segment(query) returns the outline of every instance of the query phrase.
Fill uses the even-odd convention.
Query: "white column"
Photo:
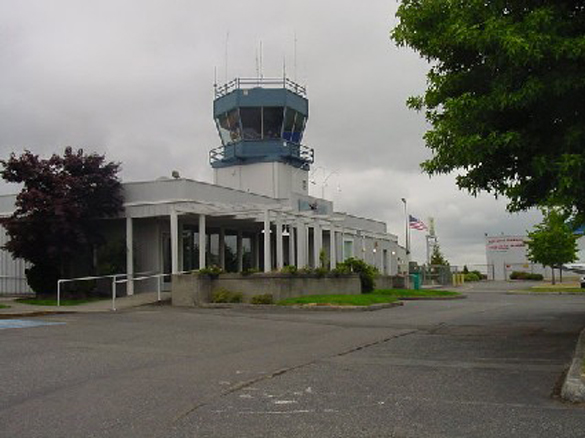
[[[219,236],[219,263],[221,268],[225,270],[225,229],[222,227],[220,227]]]
[[[240,229],[237,233],[237,269],[240,273],[243,269],[243,234],[241,230]]]
[[[313,225],[313,236],[314,262],[315,268],[321,268],[320,259],[320,254],[322,247],[322,229],[318,221]]]
[[[281,217],[281,213],[277,213],[276,226],[276,262],[277,270],[281,270],[284,266],[284,248],[282,230],[283,226]]]
[[[134,278],[133,247],[133,222],[131,217],[126,217],[126,255],[127,277],[127,295],[134,295],[134,283],[133,276]]]
[[[260,246],[260,233],[255,233],[254,244],[254,268],[259,271],[260,265],[260,254],[259,250]]]
[[[199,269],[206,268],[206,240],[207,242],[206,235],[206,216],[202,214],[199,214]]]
[[[270,214],[269,210],[266,210],[264,216],[264,272],[270,272],[272,267],[271,266],[271,250],[270,227]]]
[[[295,247],[295,229],[291,224],[289,227],[289,264],[291,265],[295,265],[295,252],[296,254]]]
[[[178,215],[175,209],[173,208],[170,213],[171,247],[171,258],[172,274],[177,274],[179,271],[179,236]]]
[[[335,229],[333,225],[331,225],[330,232],[330,269],[335,269],[337,266],[337,256],[336,249],[337,251],[336,242],[336,233]]]
[[[305,225],[303,221],[299,221],[296,227],[297,233],[296,231],[297,243],[297,268],[303,268],[307,265],[307,261],[306,257],[307,253],[306,246],[306,230]]]

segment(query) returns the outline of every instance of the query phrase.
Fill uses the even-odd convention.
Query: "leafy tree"
[[[527,253],[529,260],[552,268],[552,283],[555,284],[554,267],[575,261],[577,257],[577,248],[576,237],[571,227],[566,223],[566,216],[554,209],[545,212],[545,217],[541,223],[535,226],[533,231],[528,234],[529,241],[527,241],[528,250]]]
[[[457,186],[474,194],[485,191],[510,197],[509,210],[517,211],[540,205],[556,205],[585,219],[585,82],[582,75],[585,70],[585,5],[582,0],[511,1],[507,0],[403,0],[397,12],[399,23],[392,31],[392,37],[399,46],[409,46],[431,63],[427,89],[423,96],[409,98],[408,105],[413,109],[425,111],[426,118],[432,127],[425,135],[426,144],[433,152],[432,158],[422,163],[423,170],[431,175],[459,171]]]
[[[444,266],[449,266],[449,262],[446,259],[442,253],[438,244],[436,244],[433,248],[430,261],[431,265]]]
[[[105,157],[97,154],[84,154],[83,150],[74,151],[68,147],[62,156],[55,154],[46,160],[28,151],[17,157],[13,152],[7,160],[0,160],[0,175],[5,181],[24,184],[16,199],[16,209],[10,217],[1,220],[0,224],[6,229],[9,239],[4,247],[16,258],[23,258],[33,265],[27,272],[27,278],[31,287],[38,294],[53,294],[56,290],[56,280],[65,275],[73,260],[103,240],[95,228],[95,219],[114,216],[121,210],[123,200],[120,182],[117,175],[119,164],[105,161]]]

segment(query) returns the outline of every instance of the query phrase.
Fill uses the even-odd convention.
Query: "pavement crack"
[[[279,369],[273,372],[251,379],[238,383],[206,401],[198,403],[189,408],[178,415],[173,419],[172,424],[180,421],[201,408],[210,404],[214,401],[222,398],[261,382],[267,381],[293,371],[310,366],[319,362],[327,360],[336,357],[341,357],[359,351],[403,337],[417,333],[419,330],[413,330],[398,334],[375,341],[356,346],[344,351],[325,357],[316,359],[296,365]]]

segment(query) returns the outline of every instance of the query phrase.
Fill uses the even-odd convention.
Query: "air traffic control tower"
[[[292,193],[308,195],[308,175],[310,167],[314,160],[314,150],[301,144],[308,115],[308,102],[305,88],[286,78],[273,79],[263,78],[237,78],[221,86],[215,86],[214,117],[222,145],[210,151],[210,163],[214,170],[214,184],[279,198],[289,198]]]

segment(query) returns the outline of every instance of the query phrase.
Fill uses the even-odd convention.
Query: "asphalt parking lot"
[[[371,312],[334,312],[185,309],[166,307],[147,307],[116,313],[77,314],[29,319],[60,324],[0,329],[0,435],[4,437],[126,437],[131,436],[188,437],[585,437],[585,407],[560,402],[554,395],[556,385],[569,362],[580,330],[585,326],[585,296],[524,296],[503,294],[512,287],[509,283],[490,283],[469,291],[467,300],[436,302],[407,302],[405,306]]]

